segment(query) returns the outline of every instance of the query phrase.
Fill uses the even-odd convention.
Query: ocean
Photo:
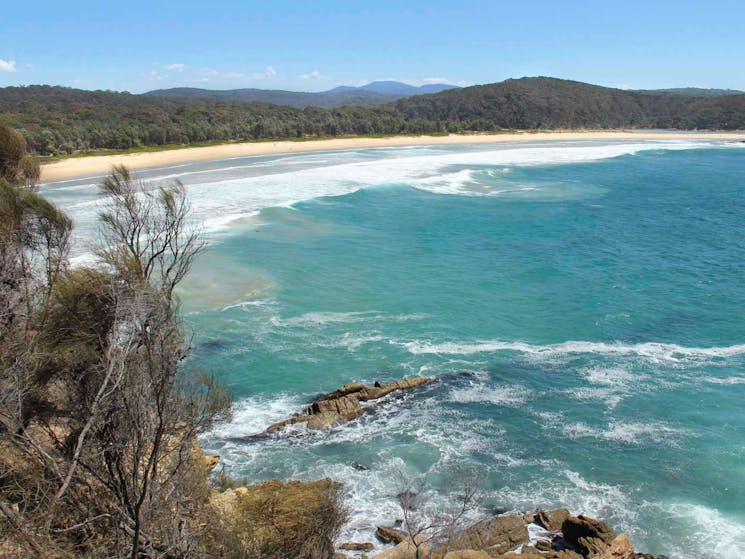
[[[674,559],[745,558],[745,143],[687,141],[625,141],[386,148],[243,158],[159,169],[141,173],[152,184],[179,178],[187,186],[195,216],[210,243],[181,290],[185,325],[193,335],[193,350],[187,366],[212,371],[235,395],[234,417],[202,437],[206,452],[219,454],[226,473],[254,480],[331,477],[341,482],[351,515],[339,541],[374,541],[374,527],[401,518],[396,496],[400,471],[425,480],[434,501],[447,498],[453,464],[465,464],[482,472],[483,511],[520,511],[563,506],[599,518],[631,536],[637,550],[665,554]],[[436,376],[435,383],[375,405],[373,413],[331,431],[311,432],[296,429],[270,438],[241,440],[302,409],[311,398],[351,381],[388,381],[410,375]],[[73,263],[88,263],[101,201],[93,179],[44,184],[41,191],[71,215],[76,223]]]

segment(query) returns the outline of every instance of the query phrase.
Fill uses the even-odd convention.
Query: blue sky
[[[58,84],[89,89],[109,89],[139,92],[162,87],[191,86],[219,89],[247,87],[317,91],[343,84],[360,84],[379,79],[394,79],[416,84],[442,80],[461,85],[496,82],[511,77],[547,75],[618,87],[646,88],[692,86],[745,89],[745,1],[631,0],[621,1],[437,1],[276,0],[147,2],[71,1],[11,3],[0,10],[0,85]]]

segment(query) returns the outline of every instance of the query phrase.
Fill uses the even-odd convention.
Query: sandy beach
[[[76,157],[42,165],[42,181],[48,182],[107,174],[113,165],[124,164],[134,170],[171,166],[193,162],[225,159],[238,157],[305,152],[367,148],[429,145],[466,144],[576,140],[656,140],[697,139],[745,141],[745,132],[648,132],[602,131],[560,132],[485,134],[436,136],[397,136],[381,138],[343,138],[301,141],[275,141],[234,143],[203,147],[195,147],[155,152]]]

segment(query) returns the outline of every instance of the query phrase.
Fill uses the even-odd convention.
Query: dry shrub
[[[340,485],[329,479],[309,482],[292,481],[285,483],[274,480],[247,487],[231,490],[217,496],[213,502],[221,520],[218,537],[221,544],[221,554],[228,559],[250,557],[257,559],[329,559],[334,555],[333,541],[346,518],[346,512],[341,502]]]

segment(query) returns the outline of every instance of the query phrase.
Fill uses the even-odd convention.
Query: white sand
[[[217,160],[245,156],[381,147],[428,145],[527,142],[557,140],[664,140],[687,139],[734,140],[745,141],[745,132],[648,132],[596,131],[570,132],[558,131],[554,132],[454,135],[442,136],[396,136],[381,138],[344,138],[301,141],[269,141],[225,144],[212,146],[187,148],[154,152],[72,158],[42,165],[42,181],[46,182],[107,174],[113,165],[123,164],[134,170],[162,167],[200,161]]]

